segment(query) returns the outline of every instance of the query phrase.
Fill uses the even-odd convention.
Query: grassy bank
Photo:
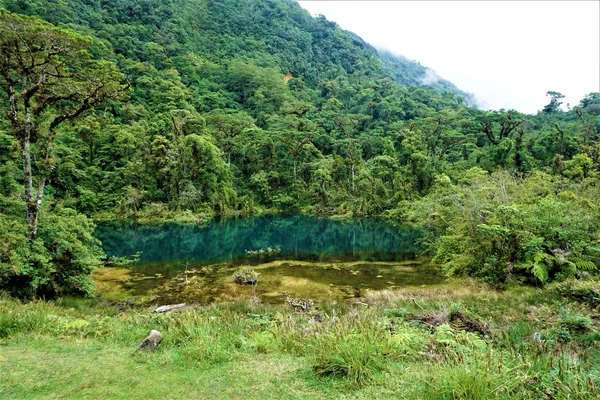
[[[165,314],[152,314],[149,309],[129,308],[96,300],[63,299],[59,301],[21,303],[6,297],[0,299],[0,399],[55,398],[261,398],[422,398],[426,399],[551,398],[592,398],[597,396],[600,384],[600,363],[597,283],[575,282],[543,289],[516,288],[501,292],[491,292],[480,286],[449,286],[432,289],[416,288],[374,293],[365,297],[368,307],[355,308],[346,303],[317,304],[309,313],[295,312],[285,305],[251,306],[245,303],[234,303],[203,307],[192,306]],[[164,341],[153,354],[134,350],[152,328],[163,332]]]

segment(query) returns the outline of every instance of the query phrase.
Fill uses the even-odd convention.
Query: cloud
[[[426,85],[432,85],[436,83],[442,79],[442,78],[438,76],[434,69],[428,68],[426,68],[425,74],[421,79],[421,84]]]
[[[557,90],[565,94],[564,103],[577,104],[587,93],[600,91],[600,1],[507,1],[503,2],[481,1],[300,1],[300,5],[314,14],[319,13],[336,22],[344,29],[354,32],[375,47],[387,49],[394,54],[400,54],[435,70],[424,73],[422,84],[434,84],[437,73],[464,91],[477,94],[479,105],[486,109],[515,109],[521,112],[535,113],[548,103],[545,93],[549,90]]]

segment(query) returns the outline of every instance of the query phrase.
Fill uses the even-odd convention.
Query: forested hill
[[[26,1],[4,0],[4,6],[11,11],[39,16],[55,24],[62,24],[105,40],[115,52],[133,60],[149,62],[159,69],[174,67],[183,72],[174,58],[193,53],[218,64],[235,59],[245,60],[262,67],[271,66],[283,74],[290,73],[315,89],[321,81],[345,78],[357,84],[362,78],[380,79],[391,76],[404,85],[421,86],[425,75],[425,68],[416,62],[387,54],[379,55],[378,51],[353,33],[344,31],[323,17],[313,18],[293,0],[135,0],[84,1],[68,0],[48,1],[40,0]],[[442,80],[433,84],[435,88],[449,90],[462,95],[466,95],[449,82]]]
[[[443,109],[456,109],[464,105],[461,93],[448,82],[440,81],[436,89],[419,85],[426,69],[413,61],[380,54],[363,40],[322,17],[313,18],[295,2],[283,0],[112,0],[92,1],[0,0],[0,4],[11,12],[38,17],[93,38],[92,55],[98,59],[114,60],[131,83],[132,91],[129,101],[108,103],[103,111],[89,113],[76,124],[62,127],[52,159],[56,167],[50,180],[52,194],[80,211],[90,214],[117,208],[126,214],[148,207],[226,212],[252,206],[282,207],[308,205],[316,201],[325,207],[348,202],[324,197],[312,188],[314,184],[329,192],[328,185],[339,186],[348,196],[350,187],[355,190],[362,162],[400,150],[400,130],[410,121]],[[17,187],[19,161],[13,157],[6,172],[7,188]],[[416,184],[420,188],[428,185],[425,181]],[[390,164],[384,157],[377,162]]]

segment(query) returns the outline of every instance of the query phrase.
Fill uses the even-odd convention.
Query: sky
[[[321,14],[344,29],[355,33],[374,46],[417,61],[464,91],[474,94],[480,107],[486,109],[513,109],[526,113],[535,113],[549,103],[548,91],[556,91],[565,95],[564,104],[577,105],[586,94],[600,91],[600,1],[487,1],[297,1],[300,5],[314,15]]]

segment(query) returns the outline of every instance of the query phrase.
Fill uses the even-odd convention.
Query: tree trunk
[[[522,174],[523,170],[522,145],[524,130],[520,129],[516,137],[515,142],[515,165],[518,171]]]
[[[26,208],[27,221],[29,232],[29,239],[33,240],[37,237],[38,214],[39,207],[37,202],[33,195],[33,187],[32,170],[29,138],[27,137],[21,142],[21,149],[23,161],[24,185]]]
[[[354,193],[355,189],[355,167],[354,162],[351,166],[351,179],[352,189],[352,193]]]
[[[294,184],[297,180],[297,163],[295,159],[294,159],[293,164],[293,168]]]
[[[94,145],[95,144],[91,143],[87,146],[89,146],[89,156],[90,158],[89,165],[93,165],[94,157]]]
[[[38,186],[38,192],[36,197],[34,199],[33,188],[33,182],[30,144],[31,136],[31,116],[30,112],[26,107],[26,115],[23,136],[20,142],[23,161],[24,185],[26,208],[26,212],[29,234],[29,240],[31,241],[36,240],[38,228],[38,215],[42,199],[44,183],[41,179]]]

